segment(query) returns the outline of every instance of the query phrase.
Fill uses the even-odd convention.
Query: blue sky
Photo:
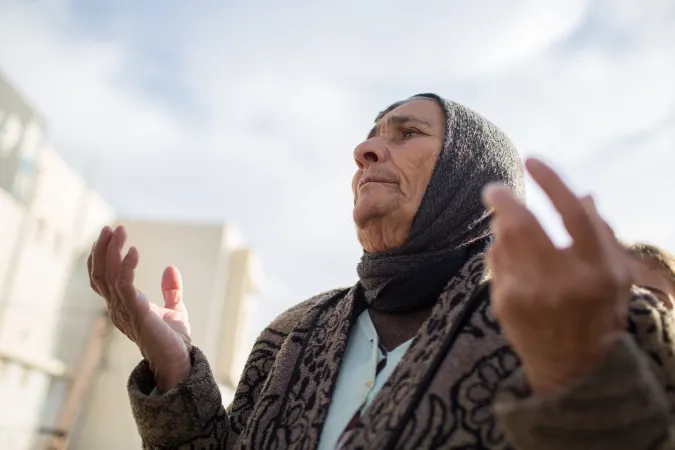
[[[560,169],[579,192],[593,191],[603,212],[624,238],[651,241],[675,251],[675,225],[671,194],[675,189],[675,54],[675,3],[669,0],[549,0],[485,0],[477,10],[458,0],[428,1],[418,6],[400,0],[328,3],[258,1],[247,6],[242,2],[119,1],[114,3],[56,0],[7,0],[0,3],[0,68],[44,111],[49,123],[49,137],[59,152],[94,184],[123,216],[233,222],[260,256],[267,277],[258,327],[285,308],[321,290],[352,283],[360,253],[351,222],[352,151],[366,133],[375,113],[390,103],[419,92],[434,91],[472,107],[505,129],[524,155],[541,155]],[[533,188],[528,201],[561,243],[565,236],[548,205]]]

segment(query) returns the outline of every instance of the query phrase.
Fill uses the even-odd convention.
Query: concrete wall
[[[4,249],[0,263],[0,357],[4,369],[0,369],[0,442],[0,448],[27,449],[43,424],[43,410],[54,378],[62,375],[66,366],[55,356],[53,343],[57,340],[60,320],[68,285],[76,258],[82,253],[86,228],[99,228],[113,218],[112,210],[100,197],[90,191],[81,177],[61,159],[53,149],[46,147],[41,151],[37,164],[38,175],[32,200],[27,206],[0,189],[0,249]]]
[[[5,283],[5,278],[8,272],[8,269],[11,262],[24,216],[25,209],[7,191],[0,189],[0,296]],[[3,299],[0,297],[0,311],[2,308],[2,303]]]
[[[21,204],[28,205],[31,201],[37,177],[36,163],[40,152],[44,143],[45,127],[42,117],[26,98],[11,85],[8,80],[0,76],[0,187],[14,196]]]
[[[221,322],[219,342],[232,344],[219,346],[219,355],[213,364],[216,379],[221,383],[230,387],[236,387],[253,343],[250,339],[250,329],[255,312],[256,302],[255,297],[258,287],[256,277],[256,264],[255,255],[248,249],[242,248],[231,252],[225,303],[226,307],[221,313]]]
[[[41,413],[50,388],[56,378],[64,374],[65,365],[54,356],[52,345],[57,331],[65,293],[75,257],[80,253],[85,229],[100,226],[114,217],[106,202],[87,188],[83,179],[52,149],[46,145],[44,119],[23,95],[0,75],[0,406],[0,448],[21,450],[30,448],[42,424]]]

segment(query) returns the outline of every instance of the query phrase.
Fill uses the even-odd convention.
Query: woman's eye
[[[417,131],[410,129],[406,129],[402,130],[402,135],[404,139],[408,139],[413,137],[417,135],[418,133]]]

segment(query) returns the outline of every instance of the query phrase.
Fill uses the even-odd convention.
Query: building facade
[[[234,228],[221,224],[177,223],[118,220],[111,206],[85,182],[84,178],[70,167],[46,141],[44,119],[0,73],[0,406],[0,449],[25,450],[55,448],[111,450],[141,448],[126,392],[127,376],[141,358],[137,347],[111,326],[104,303],[90,288],[85,259],[102,226],[120,223],[127,227],[130,242],[139,249],[141,258],[136,277],[137,284],[153,302],[161,303],[160,280],[164,266],[175,265],[181,270],[185,286],[184,298],[190,314],[193,342],[206,352],[220,385],[224,404],[229,403],[252,343],[247,341],[247,328],[255,311],[255,292],[260,279],[260,269],[252,252],[243,245],[241,237]]]
[[[42,430],[40,420],[46,395],[53,380],[68,378],[68,367],[53,355],[51,345],[56,335],[65,292],[74,264],[97,229],[114,218],[113,211],[101,197],[87,187],[85,182],[45,141],[44,121],[34,109],[4,78],[0,77],[0,405],[0,448],[23,450],[31,447],[47,430]]]

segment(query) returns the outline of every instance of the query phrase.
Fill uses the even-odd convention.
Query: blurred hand
[[[535,392],[542,393],[559,388],[594,370],[612,349],[625,330],[632,279],[629,257],[617,241],[612,231],[599,215],[590,196],[578,199],[553,170],[538,160],[531,159],[526,162],[527,169],[553,203],[573,241],[569,248],[557,249],[533,214],[506,187],[491,185],[484,190],[484,202],[495,210],[492,226],[495,240],[487,255],[487,263],[492,275],[492,307],[506,337],[522,361],[525,375]]]
[[[122,260],[121,254],[126,238],[125,228],[119,226],[113,232],[110,227],[105,227],[94,244],[87,263],[90,276],[90,284],[93,290],[105,299],[110,316],[115,326],[138,346],[143,356],[149,363],[159,390],[165,392],[176,386],[187,377],[191,367],[189,354],[190,340],[190,331],[187,312],[182,300],[182,283],[180,274],[175,267],[166,267],[161,282],[161,288],[164,300],[164,307],[160,307],[150,302],[134,285],[134,273],[139,259],[138,250],[132,246]]]

